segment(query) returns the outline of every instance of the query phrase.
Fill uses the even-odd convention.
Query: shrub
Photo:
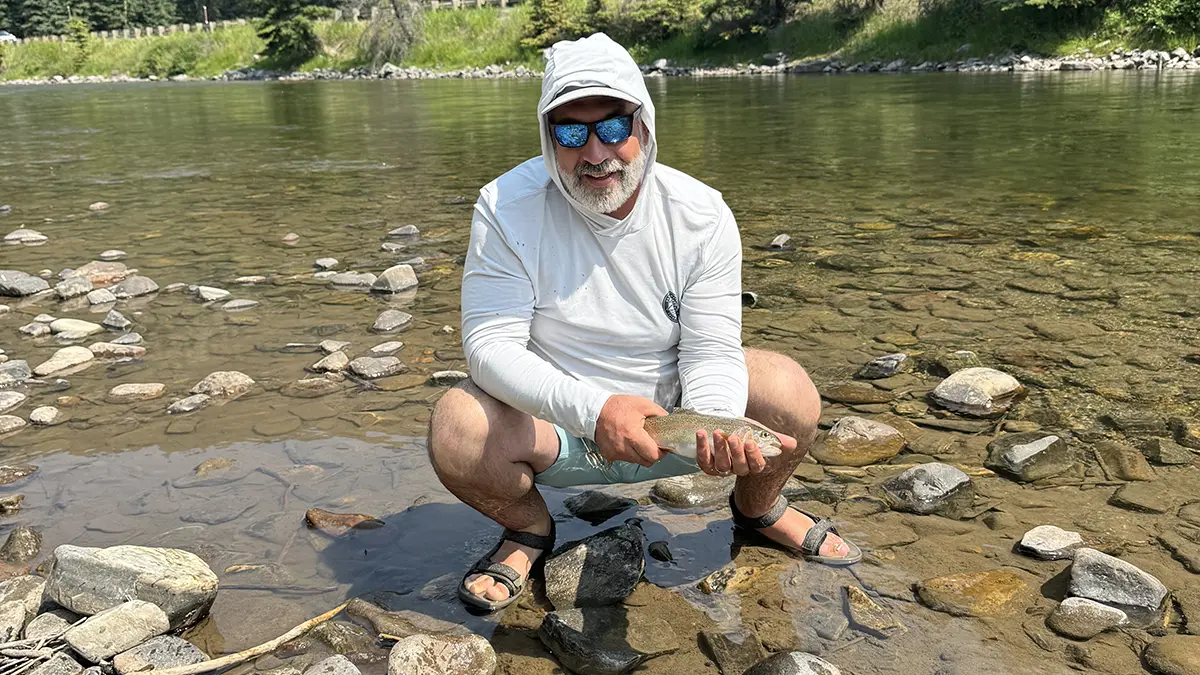
[[[321,42],[314,25],[314,21],[331,17],[334,11],[326,7],[305,5],[299,0],[270,0],[267,11],[258,29],[258,34],[266,43],[264,53],[275,65],[283,67],[293,67],[319,54],[321,50]]]
[[[144,78],[153,75],[159,77],[167,77],[194,72],[197,64],[203,56],[200,44],[195,40],[158,39],[145,53],[138,64],[136,75]]]
[[[73,66],[76,71],[80,70],[90,57],[95,45],[94,41],[89,34],[89,26],[82,18],[76,17],[67,22],[67,41],[71,45]]]
[[[359,40],[359,53],[363,61],[376,68],[388,62],[396,63],[404,59],[412,47],[421,37],[423,30],[423,14],[418,4],[412,0],[391,0],[390,10],[381,11],[364,31]]]
[[[588,6],[586,32],[603,31],[620,43],[627,45],[636,44],[650,45],[663,42],[685,31],[701,17],[701,6],[697,0],[609,0],[605,2],[594,0]]]

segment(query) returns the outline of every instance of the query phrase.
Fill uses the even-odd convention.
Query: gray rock
[[[27,399],[26,395],[22,393],[14,391],[0,391],[0,414],[5,414],[23,405]]]
[[[55,291],[58,297],[65,300],[87,294],[93,290],[93,285],[91,281],[85,277],[69,277],[55,285]]]
[[[1195,454],[1186,448],[1168,439],[1160,438],[1151,438],[1144,442],[1141,448],[1143,455],[1153,463],[1161,465],[1189,465],[1195,460]]]
[[[318,345],[322,352],[328,355],[336,352],[340,352],[351,346],[350,342],[334,340],[323,340]]]
[[[282,651],[292,651],[307,652],[316,649],[340,655],[349,655],[356,661],[365,661],[374,660],[375,635],[358,624],[344,621],[328,621],[319,625],[300,638],[285,645]]]
[[[61,318],[50,323],[51,331],[56,334],[65,334],[67,333],[89,335],[103,331],[103,327],[98,324],[77,319]]]
[[[153,603],[141,600],[132,600],[114,606],[94,615],[82,624],[68,630],[64,636],[65,642],[77,653],[91,663],[100,663],[151,638],[166,633],[170,626],[167,614]]]
[[[232,294],[228,291],[223,289],[201,285],[196,287],[195,293],[200,300],[204,302],[213,302],[228,299]]]
[[[1086,598],[1068,597],[1053,611],[1046,621],[1047,626],[1060,635],[1073,639],[1087,640],[1109,629],[1128,623],[1128,618],[1123,611]]]
[[[407,371],[407,366],[397,357],[359,357],[349,363],[348,367],[351,372],[360,377],[367,379],[376,379],[402,373]]]
[[[378,277],[372,285],[371,290],[376,292],[391,293],[396,293],[417,287],[418,280],[411,266],[404,264],[400,264],[387,269]]]
[[[375,346],[368,350],[368,355],[378,357],[391,355],[403,348],[404,343],[399,341],[388,341]]]
[[[1158,514],[1163,514],[1173,510],[1177,505],[1171,493],[1150,483],[1142,482],[1135,482],[1125,484],[1116,490],[1109,500],[1109,504],[1134,511]]]
[[[50,359],[34,368],[33,373],[39,377],[43,377],[87,363],[95,358],[94,354],[87,348],[78,346],[70,346],[58,350]]]
[[[4,243],[9,244],[39,244],[44,243],[49,240],[47,236],[35,230],[26,228],[21,228],[11,232],[4,237]]]
[[[32,376],[32,372],[25,360],[14,359],[4,363],[0,363],[0,389],[15,386],[21,384]]]
[[[675,652],[679,647],[679,640],[671,626],[664,620],[646,616],[624,607],[593,607],[553,611],[545,616],[538,631],[541,640],[567,670],[586,675],[619,675],[630,671],[653,657]]]
[[[622,512],[637,505],[636,500],[624,497],[618,497],[594,490],[590,490],[565,499],[563,503],[567,510],[575,516],[596,526],[608,520]]]
[[[242,311],[253,308],[260,303],[257,301],[245,299],[237,299],[228,302],[222,305],[222,310],[231,312]]]
[[[492,675],[498,665],[494,650],[487,640],[477,635],[461,636],[437,635],[412,635],[400,640],[393,646],[388,659],[388,675]]]
[[[934,462],[913,467],[894,477],[883,482],[880,486],[881,496],[894,509],[923,515],[937,514],[953,518],[959,517],[974,504],[974,491],[971,479],[959,469],[946,464]]]
[[[48,612],[38,615],[26,625],[24,635],[25,639],[47,639],[60,636],[82,617],[66,609],[58,608]]]
[[[132,322],[120,313],[115,310],[110,310],[100,325],[115,330],[125,330],[132,326]]]
[[[339,262],[336,258],[328,257],[320,258],[315,261],[315,267],[324,270],[330,270],[337,266]]]
[[[30,275],[24,272],[11,270],[0,270],[0,296],[21,297],[32,295],[50,289],[49,284],[44,280],[38,277]]]
[[[130,598],[153,602],[167,614],[172,630],[194,624],[207,613],[216,596],[218,581],[217,577],[203,560],[189,552],[175,549],[119,546],[104,549],[61,545],[55,549],[52,570],[47,581],[46,597],[75,612],[88,615],[113,607]]]
[[[143,341],[142,336],[137,333],[127,333],[116,338],[110,341],[110,344],[125,345],[140,345]]]
[[[33,322],[19,328],[19,332],[30,337],[36,338],[51,334],[50,333],[50,329],[48,325],[40,322]]]
[[[0,603],[6,603],[12,601],[21,601],[26,609],[27,616],[31,617],[36,615],[42,604],[43,595],[46,582],[44,578],[34,575],[21,575],[0,583]]]
[[[200,663],[208,660],[207,655],[197,647],[185,640],[172,636],[158,636],[116,656],[113,660],[113,666],[119,675],[129,675],[146,670],[179,667]]]
[[[36,558],[41,550],[42,538],[39,532],[28,526],[21,525],[16,527],[9,533],[8,537],[0,548],[0,561],[16,565],[28,562]]]
[[[389,332],[402,329],[408,327],[413,321],[412,315],[400,310],[391,309],[383,311],[379,314],[371,329],[377,332]]]
[[[377,279],[375,275],[371,273],[359,272],[341,272],[329,278],[330,285],[348,287],[372,287],[375,283]]]
[[[812,456],[823,465],[865,466],[890,459],[900,453],[906,445],[906,440],[898,430],[884,423],[855,416],[847,416],[839,419],[811,450]]]
[[[337,272],[330,270],[324,270],[313,273],[312,278],[315,280],[328,280],[336,276]]]
[[[414,225],[405,225],[394,229],[388,232],[388,236],[393,237],[411,237],[419,235],[419,229]]]
[[[937,367],[949,375],[970,368],[982,367],[983,365],[981,361],[976,353],[968,350],[959,350],[951,352],[943,353],[937,355],[934,362]]]
[[[26,426],[26,422],[22,418],[12,415],[0,415],[0,435],[11,433],[21,429]]]
[[[941,382],[929,395],[930,400],[937,405],[952,411],[972,416],[989,417],[1003,413],[1025,393],[1024,387],[1012,376],[994,369],[977,367],[960,370],[952,374]]]
[[[0,604],[0,642],[8,642],[16,640],[20,637],[27,615],[25,604],[21,601],[15,600]]]
[[[145,295],[153,293],[159,290],[158,285],[151,279],[147,277],[135,275],[126,278],[115,285],[110,289],[115,297],[119,299],[126,299]]]
[[[903,373],[911,371],[913,367],[913,362],[906,354],[896,353],[875,358],[863,365],[857,373],[857,377],[868,379],[880,379],[894,376]]]
[[[95,285],[104,285],[120,281],[128,276],[130,271],[125,264],[117,262],[92,261],[76,269],[68,271],[59,276],[65,277],[72,276],[82,276],[87,278]]]
[[[836,666],[813,655],[800,651],[790,651],[777,653],[765,659],[743,673],[743,675],[841,675],[841,671]]]
[[[1141,481],[1153,481],[1156,475],[1142,454],[1131,447],[1113,441],[1100,441],[1093,446],[1093,450],[1099,464],[1110,480]]]
[[[545,564],[545,594],[557,610],[581,607],[600,607],[618,603],[630,594],[642,576],[644,569],[644,534],[640,528],[630,525],[622,525],[599,532],[580,541],[565,543],[548,557]]]
[[[359,675],[361,671],[346,657],[337,653],[336,655],[326,658],[311,666],[304,670],[304,675]]]
[[[114,403],[126,403],[152,400],[160,397],[166,392],[166,386],[161,383],[126,383],[115,386],[108,392],[107,401]]]
[[[1018,545],[1018,551],[1043,560],[1051,560],[1070,559],[1074,557],[1074,552],[1083,546],[1083,538],[1079,533],[1064,530],[1055,526],[1043,525],[1034,528],[1025,533]]]
[[[49,324],[56,320],[56,317],[48,314],[43,313],[36,316],[34,319],[35,322]]]
[[[469,635],[470,633],[464,626],[425,615],[411,610],[387,611],[377,605],[360,598],[355,598],[347,605],[346,613],[351,616],[365,620],[370,624],[377,634],[382,633],[399,637],[406,637],[416,634],[423,634],[427,635],[440,634]]]
[[[125,251],[114,249],[106,250],[100,253],[98,257],[101,261],[115,261],[124,259],[128,256]]]
[[[94,211],[100,211],[108,209],[110,205],[107,203],[102,201],[98,201],[93,203],[89,205],[89,210]]]
[[[695,473],[657,480],[651,489],[651,497],[658,502],[670,507],[683,508],[690,508],[714,505],[727,501],[736,481],[736,476],[716,477],[701,473]]]
[[[107,358],[111,359],[128,358],[139,358],[145,355],[146,349],[140,346],[101,342],[96,342],[87,347],[97,358]]]
[[[430,378],[430,383],[436,386],[452,386],[469,378],[469,375],[465,372],[453,370],[445,370],[433,373]]]
[[[340,372],[346,369],[350,363],[349,357],[343,351],[334,351],[311,366],[311,369],[318,372]]]
[[[831,611],[813,611],[806,616],[807,623],[820,638],[837,641],[849,627],[849,621],[843,613]]]
[[[741,629],[731,633],[712,630],[704,630],[700,632],[700,644],[717,665],[718,671],[723,675],[739,675],[766,656],[766,653],[754,632],[746,629]]]
[[[98,305],[115,303],[117,299],[115,295],[108,288],[102,288],[93,290],[87,294],[87,299],[90,305]]]
[[[1073,596],[1086,598],[1124,610],[1131,620],[1144,626],[1158,617],[1169,591],[1158,579],[1129,563],[1091,548],[1081,548],[1076,551],[1070,571],[1069,593]]]
[[[1185,447],[1195,450],[1200,450],[1200,420],[1180,418],[1172,418],[1170,422],[1172,433],[1176,442]]]
[[[35,668],[27,672],[31,675],[78,675],[83,669],[81,665],[68,655],[60,652],[55,654],[50,658]]]
[[[407,247],[403,245],[392,242],[383,242],[381,245],[380,250],[391,253],[399,253],[405,251]]]
[[[189,391],[193,394],[205,394],[215,398],[235,398],[248,392],[255,385],[255,381],[247,375],[237,371],[216,371],[205,377]]]
[[[985,463],[986,467],[1022,482],[1029,482],[1058,475],[1068,470],[1073,462],[1066,442],[1060,436],[1039,432],[1019,432],[1002,435],[988,444],[989,455]]]

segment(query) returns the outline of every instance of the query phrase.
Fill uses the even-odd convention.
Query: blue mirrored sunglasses
[[[557,142],[563,147],[575,149],[584,147],[587,143],[592,132],[605,144],[611,144],[623,141],[630,137],[632,132],[635,113],[610,118],[592,123],[577,123],[555,124],[551,125],[552,132]]]

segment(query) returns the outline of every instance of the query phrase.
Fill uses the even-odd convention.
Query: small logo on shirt
[[[672,292],[668,292],[664,297],[662,301],[662,308],[669,320],[675,323],[679,323],[680,302],[678,297]]]

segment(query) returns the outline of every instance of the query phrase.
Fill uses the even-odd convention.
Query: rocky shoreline
[[[675,66],[665,59],[641,67],[648,77],[698,77],[797,74],[917,73],[946,72],[975,73],[1135,70],[1200,70],[1200,44],[1192,52],[1179,47],[1171,51],[1118,49],[1105,56],[1096,56],[1090,53],[1061,57],[1048,57],[1035,54],[1009,54],[984,58],[972,57],[959,60],[910,62],[904,59],[864,61],[850,61],[838,58],[790,60],[783,54],[765,54],[762,64],[739,65],[732,67],[693,67]],[[493,65],[482,68],[443,70],[397,66],[389,63],[377,69],[355,68],[347,70],[320,69],[302,72],[282,72],[250,68],[232,70],[210,78],[198,78],[178,74],[164,80],[175,82],[202,81],[278,81],[476,79],[520,79],[541,78],[542,72],[522,66],[511,68],[504,65]],[[0,80],[0,84],[13,86],[36,85],[123,83],[149,83],[165,81],[157,77],[140,78],[122,74],[111,76],[79,76],[6,80]]]

